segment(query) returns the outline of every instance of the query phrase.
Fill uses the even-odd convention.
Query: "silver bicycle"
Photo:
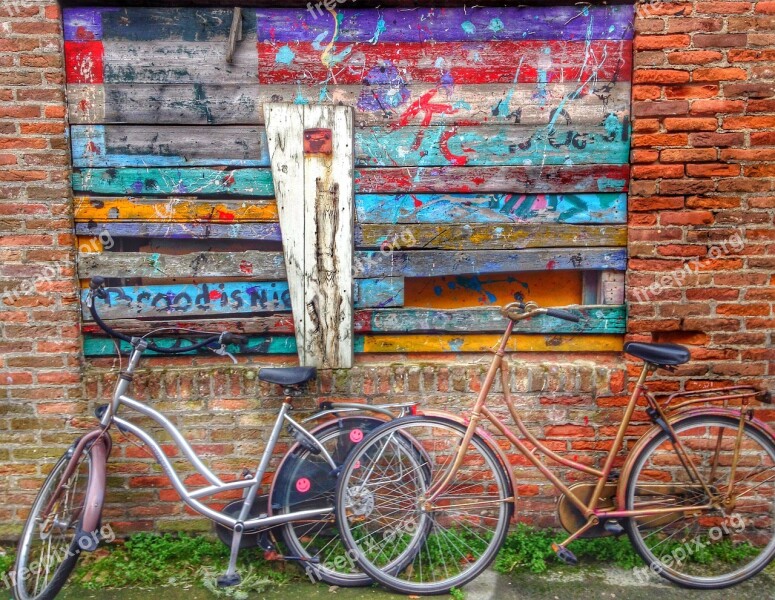
[[[82,552],[92,552],[99,546],[103,502],[106,491],[106,467],[113,443],[109,430],[115,426],[122,434],[130,434],[146,444],[185,504],[214,522],[218,536],[232,548],[227,571],[217,580],[220,586],[233,586],[241,582],[236,563],[240,548],[262,546],[267,558],[296,561],[314,578],[337,586],[355,586],[371,584],[371,579],[360,571],[340,541],[334,517],[334,501],[338,473],[351,449],[375,428],[394,418],[415,413],[415,403],[372,406],[346,403],[322,403],[318,412],[300,422],[291,417],[294,399],[302,393],[302,386],[316,377],[316,369],[307,367],[260,369],[258,379],[284,387],[284,397],[257,468],[232,481],[223,481],[204,464],[181,433],[165,415],[127,394],[143,353],[180,354],[207,347],[225,356],[229,345],[246,343],[246,338],[226,332],[214,335],[201,342],[178,348],[162,348],[144,338],[129,337],[109,327],[99,316],[96,299],[105,299],[104,279],[96,276],[91,282],[87,304],[96,323],[111,337],[131,344],[128,366],[120,372],[110,403],[97,408],[100,426],[75,441],[53,468],[33,504],[22,533],[12,580],[16,600],[47,600],[55,597],[67,580]],[[154,437],[140,426],[119,414],[125,408],[150,419],[166,432],[193,469],[208,483],[202,488],[188,489]],[[261,484],[284,427],[295,441],[280,463],[267,494],[259,495]],[[242,489],[242,498],[219,510],[209,507],[205,500],[221,493]],[[411,558],[398,555],[392,566],[399,569]],[[322,423],[309,430],[304,424],[323,419]],[[283,554],[277,542],[281,542],[289,554]]]

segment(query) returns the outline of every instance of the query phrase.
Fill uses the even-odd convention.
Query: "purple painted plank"
[[[102,27],[102,13],[108,10],[119,10],[116,8],[65,8],[63,11],[64,35],[64,39],[68,41],[82,41],[101,40],[103,32]]]
[[[488,8],[426,8],[414,10],[392,9],[373,10],[343,9],[336,11],[340,24],[336,41],[343,43],[359,42],[364,43],[391,42],[529,40],[555,39],[570,40],[602,39],[607,40],[633,39],[634,5],[618,6],[563,6]],[[335,30],[334,16],[325,10],[322,3],[310,3],[306,9],[257,9],[258,41],[299,42],[330,42]]]

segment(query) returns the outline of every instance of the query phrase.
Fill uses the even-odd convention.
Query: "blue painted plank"
[[[97,306],[100,316],[107,319],[126,318],[154,318],[172,316],[203,316],[288,311],[292,309],[287,281],[256,282],[156,285],[136,287],[106,287],[108,298],[104,301],[99,301]],[[354,302],[356,308],[374,308],[399,307],[403,305],[403,280],[398,278],[355,279]],[[81,300],[85,320],[92,320],[86,304],[88,290],[83,290]]]
[[[287,42],[317,42],[324,45],[335,35],[336,42],[346,43],[471,41],[562,39],[567,40],[612,39],[631,39],[633,35],[632,25],[634,10],[632,5],[616,6],[560,6],[417,8],[410,10],[398,8],[367,10],[337,7],[335,15],[328,13],[322,3],[310,3],[306,9],[261,9],[257,11],[259,41]]]
[[[250,336],[249,341],[243,345],[228,345],[227,350],[233,354],[295,354],[297,350],[295,336]],[[88,335],[84,337],[84,353],[86,357],[115,356],[116,352],[114,341],[108,338]],[[170,349],[178,349],[188,347],[205,340],[206,337],[187,339],[178,337],[154,338],[150,340],[159,347]],[[127,355],[131,350],[131,346],[125,342],[120,342],[121,353]],[[205,349],[197,351],[182,353],[185,354],[211,354],[211,350]],[[148,350],[147,355],[158,355],[158,353]]]
[[[595,194],[394,194],[361,194],[356,196],[357,221],[361,223],[411,224],[416,223],[440,224],[447,223],[506,223],[510,222],[588,224],[626,224],[627,206],[627,194]]]

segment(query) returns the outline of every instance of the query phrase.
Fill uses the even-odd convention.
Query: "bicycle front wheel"
[[[68,476],[67,467],[73,452],[72,447],[58,461],[44,483],[34,503],[26,521],[18,548],[13,580],[13,593],[16,600],[51,600],[58,594],[75,566],[80,552],[76,534],[81,521],[92,464],[90,452],[85,450],[79,458],[75,470]]]
[[[626,506],[628,510],[645,510],[653,513],[628,519],[627,532],[635,548],[652,571],[680,585],[703,589],[718,589],[737,584],[761,571],[775,557],[775,444],[771,437],[749,423],[744,424],[737,455],[739,419],[720,415],[700,415],[673,422],[677,440],[673,441],[668,433],[661,432],[648,442],[636,458],[626,489]],[[685,454],[676,451],[677,445],[685,450]]]
[[[409,417],[391,422],[377,429],[353,451],[344,466],[337,490],[337,520],[344,543],[366,573],[389,589],[404,594],[439,594],[461,587],[479,575],[494,559],[506,535],[513,510],[513,502],[507,473],[496,455],[480,436],[474,435],[464,449],[462,464],[435,496],[434,488],[450,474],[458,451],[464,440],[466,427],[451,420],[427,417]]]

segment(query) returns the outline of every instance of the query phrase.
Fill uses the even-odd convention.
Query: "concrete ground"
[[[657,598],[664,600],[775,600],[775,570],[771,569],[744,583],[728,590],[712,591],[686,590],[655,578],[640,582],[633,572],[602,565],[586,565],[582,567],[558,567],[540,575],[522,572],[502,576],[490,570],[464,588],[466,600],[650,600]],[[333,588],[320,584],[314,585],[302,582],[289,584],[263,594],[253,594],[248,597],[266,600],[393,600],[407,597],[389,593],[378,588],[345,589]],[[65,600],[146,600],[154,597],[164,600],[212,600],[220,597],[201,589],[125,590],[90,592],[79,589],[67,588],[58,598]]]

